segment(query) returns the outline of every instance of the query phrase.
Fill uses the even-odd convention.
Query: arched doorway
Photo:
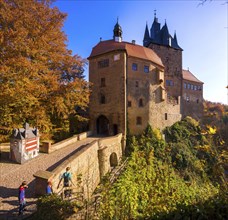
[[[109,122],[107,118],[103,115],[102,115],[98,117],[96,122],[97,130],[97,134],[104,135],[108,135],[109,133]]]
[[[110,160],[109,158],[110,162],[110,166],[112,167],[116,167],[118,164],[117,154],[114,152],[110,155]]]

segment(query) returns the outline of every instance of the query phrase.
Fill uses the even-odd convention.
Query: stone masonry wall
[[[130,106],[128,106],[128,127],[131,134],[138,134],[142,133],[149,123],[153,128],[162,129],[166,127],[171,125],[177,121],[181,120],[180,107],[180,100],[175,103],[169,104],[166,91],[164,87],[164,74],[163,70],[152,63],[148,61],[142,60],[135,58],[128,58],[128,82],[127,86],[128,98],[128,102],[130,102]],[[138,71],[132,71],[131,69],[132,63],[138,63]],[[149,72],[147,73],[144,72],[144,67],[145,65],[149,66]],[[136,122],[138,117],[142,118],[141,124]],[[142,106],[139,105],[140,98],[142,101]]]
[[[113,135],[113,125],[118,125],[118,133],[124,133],[126,130],[126,123],[125,119],[126,111],[125,105],[126,93],[125,89],[126,73],[126,56],[125,52],[121,51],[116,51],[96,57],[91,59],[89,65],[89,80],[92,84],[92,93],[90,97],[90,104],[89,108],[90,114],[90,128],[96,135],[97,129],[97,118],[102,115],[103,115],[108,119],[109,123],[109,135]],[[98,68],[98,62],[105,59],[109,59],[109,66],[102,68]],[[105,95],[105,103],[100,103],[101,95]],[[103,79],[105,83],[101,84],[101,79]]]
[[[165,67],[164,74],[165,72],[165,83],[167,79],[168,80],[172,80],[174,84],[173,86],[169,86],[165,85],[168,94],[175,97],[181,96],[182,84],[181,85],[182,67],[182,50],[178,50],[167,46],[163,46],[154,44],[150,44],[149,48],[153,49],[158,55],[161,59],[163,64]]]
[[[61,176],[65,171],[66,167],[71,167],[70,171],[72,174],[72,180],[75,186],[72,186],[75,188],[74,191],[83,191],[85,199],[90,197],[104,175],[111,170],[110,161],[113,154],[116,155],[117,162],[119,163],[121,159],[122,155],[122,134],[118,134],[118,135],[94,141],[86,146],[66,160],[52,171],[53,172],[45,171],[41,172],[39,171],[34,175],[36,178],[35,184],[36,182],[35,190],[39,195],[44,194],[47,180],[51,180],[53,185],[54,192],[60,192],[63,186],[63,182],[57,190],[57,187]],[[77,177],[81,175],[81,183],[80,187],[77,187]]]

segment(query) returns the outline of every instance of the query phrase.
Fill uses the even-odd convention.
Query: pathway
[[[18,192],[18,188],[22,181],[25,180],[27,181],[29,187],[26,192],[26,199],[28,207],[28,211],[26,213],[28,214],[34,211],[36,199],[34,193],[34,187],[35,179],[32,175],[39,170],[45,170],[52,171],[55,167],[61,160],[61,162],[74,152],[78,148],[92,142],[98,138],[92,137],[88,137],[88,138],[67,146],[61,149],[49,154],[40,153],[37,157],[29,161],[22,165],[14,163],[5,158],[1,158],[0,165],[0,220],[7,220],[18,219],[17,215],[18,213],[18,198],[17,200]]]

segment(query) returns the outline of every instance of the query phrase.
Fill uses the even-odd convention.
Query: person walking
[[[26,182],[27,181],[23,181],[19,188],[19,193],[18,197],[19,201],[19,213],[18,215],[20,215],[24,213],[22,212],[27,210],[25,208],[26,204],[25,193],[25,189],[29,187],[28,186]]]
[[[58,185],[57,188],[58,189],[62,180],[63,180],[63,185],[64,189],[66,187],[70,187],[70,185],[71,187],[70,182],[74,185],[72,181],[72,176],[70,172],[70,167],[67,167],[66,170],[61,177]],[[65,199],[67,197],[71,197],[72,190],[70,189],[65,189],[64,192]]]

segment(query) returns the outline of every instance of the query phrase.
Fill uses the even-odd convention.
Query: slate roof
[[[203,82],[198,79],[188,70],[182,70],[182,75],[184,80],[186,80],[199,83],[203,84]]]
[[[89,59],[93,57],[101,55],[109,52],[118,51],[124,51],[126,52],[128,56],[135,57],[146,60],[149,60],[154,63],[158,65],[163,68],[164,67],[162,62],[159,56],[151,49],[138,45],[132,43],[124,42],[117,42],[113,40],[108,40],[106,41],[102,41],[98,43],[95,47],[93,47],[92,51],[89,57],[87,58]]]
[[[143,41],[143,45],[147,47],[152,43],[162,45],[171,47],[177,49],[182,50],[182,48],[178,45],[176,33],[175,32],[174,37],[171,36],[169,32],[167,24],[165,23],[161,29],[160,28],[160,24],[157,19],[156,16],[150,30],[150,36],[148,36],[148,28],[146,24],[146,27]]]
[[[20,139],[21,140],[26,138],[30,139],[29,138],[37,137],[38,135],[38,129],[36,128],[30,128],[28,123],[26,123],[24,127],[24,128],[15,129],[14,128],[13,133],[11,137],[16,139]],[[27,133],[27,137],[25,137],[26,135]]]

